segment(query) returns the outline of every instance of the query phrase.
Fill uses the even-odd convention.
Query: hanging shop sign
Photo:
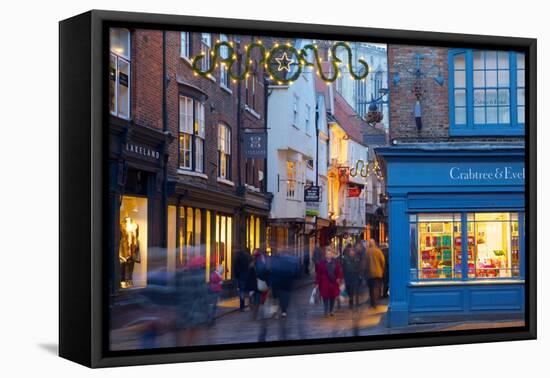
[[[257,41],[248,45],[244,46],[244,53],[239,52],[232,41],[218,41],[213,47],[208,58],[202,53],[193,57],[192,64],[194,74],[210,78],[215,69],[221,64],[227,67],[228,76],[234,81],[246,80],[255,69],[256,65],[263,65],[270,79],[278,84],[291,84],[299,78],[304,68],[311,67],[316,68],[316,72],[320,79],[328,83],[335,82],[337,78],[342,76],[342,70],[354,80],[362,80],[366,78],[369,72],[368,63],[362,59],[356,59],[353,55],[353,51],[349,44],[344,42],[335,42],[328,49],[330,67],[323,67],[322,54],[316,44],[308,44],[300,49],[293,47],[291,43],[282,44],[276,43],[269,47],[263,45],[261,41]],[[347,57],[342,61],[339,57],[342,50]],[[203,67],[205,59],[209,67]],[[347,69],[341,70],[342,66],[346,65]],[[240,64],[244,60],[244,69]],[[259,53],[253,54],[254,50]],[[259,55],[260,59],[255,59]]]
[[[308,203],[309,202],[319,202],[320,200],[320,186],[316,186],[312,185],[304,188],[304,202]]]
[[[361,193],[361,188],[357,187],[352,187],[348,188],[348,197],[353,198],[359,197]]]
[[[343,166],[338,168],[338,174],[339,182],[342,183],[348,183],[349,181],[350,171],[349,167],[343,167]]]
[[[244,133],[244,153],[246,158],[267,158],[267,132],[250,132],[248,133]]]
[[[319,216],[320,214],[320,203],[318,202],[306,202],[306,206],[305,215],[308,216]]]

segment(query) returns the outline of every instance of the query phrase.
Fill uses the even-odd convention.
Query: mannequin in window
[[[133,272],[135,263],[140,263],[139,238],[139,227],[133,219],[127,216],[120,224],[120,233],[121,231],[119,249],[120,273],[121,279],[120,284],[121,288],[133,287]]]

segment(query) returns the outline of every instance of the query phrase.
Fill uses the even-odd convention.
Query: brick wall
[[[390,109],[390,139],[405,142],[436,142],[459,141],[522,141],[524,137],[449,137],[449,130],[448,57],[448,48],[396,45],[388,45],[388,65],[390,74],[389,83],[391,96]],[[414,74],[406,71],[416,67],[416,61],[415,56],[418,52],[424,56],[421,65],[423,71],[428,70],[433,65],[440,68],[444,81],[443,86],[438,85],[433,78],[439,73],[435,67],[429,75],[421,78],[422,88],[422,97],[420,101],[422,110],[422,129],[418,131],[415,124],[414,111],[416,97],[413,91],[415,79]],[[402,80],[395,86],[392,80],[394,72],[399,72]]]
[[[390,107],[390,139],[443,139],[448,138],[449,121],[448,116],[448,93],[447,78],[448,70],[447,55],[449,51],[445,48],[441,48],[395,45],[388,45],[388,63],[391,75],[397,70],[402,78],[396,86],[390,79],[391,102]],[[416,62],[415,57],[417,53],[422,54],[424,58],[421,66],[423,70],[427,70],[431,65],[440,66],[445,82],[443,86],[439,86],[433,79],[438,72],[433,68],[430,76],[421,78],[422,94],[420,101],[422,109],[422,129],[418,131],[415,123],[414,110],[416,98],[413,90],[416,76],[405,69],[414,69]]]
[[[131,114],[132,118],[136,124],[162,130],[162,32],[158,31],[151,31],[137,30],[132,33],[131,80]]]

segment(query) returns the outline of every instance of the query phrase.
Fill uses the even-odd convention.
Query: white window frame
[[[297,184],[298,164],[295,160],[287,160],[286,168],[287,186],[286,194],[287,198],[292,199],[297,199]],[[292,164],[292,168],[291,170],[289,164]]]
[[[180,35],[180,54],[181,58],[183,58],[189,61],[191,52],[190,49],[190,40],[191,34],[188,32],[181,32]]]
[[[211,56],[211,48],[212,44],[211,42],[212,38],[211,33],[202,33],[201,36],[201,52],[204,56],[204,57],[201,61],[201,68],[204,72],[210,68]]]
[[[222,179],[230,180],[231,178],[231,130],[228,125],[222,123],[218,123],[218,153],[219,157],[218,159],[220,166],[218,170],[218,177]]]
[[[230,81],[228,73],[228,68],[225,63],[220,63],[220,86],[226,89],[231,90],[230,87]],[[222,59],[223,59],[227,58],[229,53],[228,50],[227,46],[221,46],[220,49],[220,55]],[[228,42],[229,40],[227,35],[225,34],[220,34],[220,42]]]
[[[308,103],[304,106],[306,107],[305,114],[305,131],[307,135],[311,135],[311,123],[310,121],[311,107]]]
[[[186,96],[180,96],[179,100],[179,152],[178,166],[181,169],[192,171],[193,167],[193,125],[194,121],[193,112],[193,99]],[[182,148],[181,141],[182,134],[184,134],[188,137],[190,141],[188,145],[189,148]],[[182,166],[182,152],[189,152],[190,158],[188,164],[183,160],[184,164]]]
[[[298,124],[299,120],[299,96],[296,94],[294,94],[293,99],[293,105],[292,112],[293,110],[292,119],[292,125],[296,127],[297,128],[299,128]]]
[[[116,51],[110,46],[110,55],[114,60],[114,68],[115,72],[114,79],[115,83],[114,90],[114,109],[110,109],[111,114],[120,118],[127,119],[131,119],[131,32],[127,29],[115,29],[118,30],[123,30],[127,32],[127,54],[124,54],[120,51]],[[127,77],[128,75],[128,97],[126,102],[127,110],[127,114],[121,114],[119,107],[119,93],[121,84],[120,83],[120,62],[127,64],[128,68]]]

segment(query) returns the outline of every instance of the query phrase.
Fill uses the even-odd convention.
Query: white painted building
[[[301,74],[299,78],[290,85],[274,85],[269,87],[268,106],[268,149],[267,190],[273,194],[269,222],[268,237],[272,242],[270,247],[276,246],[287,249],[299,256],[303,256],[304,247],[305,223],[306,206],[304,200],[304,188],[307,183],[315,183],[316,137],[316,99],[314,73],[309,69]],[[297,41],[295,45],[299,48],[301,41]]]

